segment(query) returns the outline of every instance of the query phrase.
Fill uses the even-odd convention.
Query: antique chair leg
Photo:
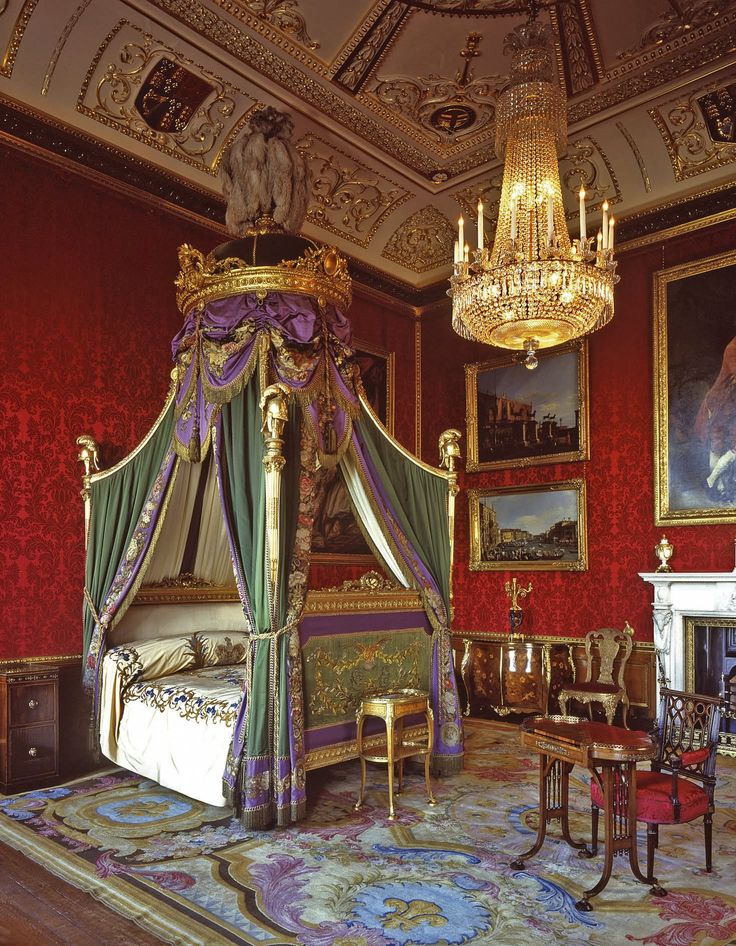
[[[558,698],[562,716],[567,716],[567,697],[560,694]]]
[[[705,846],[706,868],[706,872],[711,872],[712,868],[712,815],[709,811],[704,817]]]
[[[617,704],[612,704],[608,702],[603,705],[607,723],[611,727],[613,724],[614,718],[617,707]]]
[[[658,825],[651,823],[647,823],[647,877],[652,879],[653,875],[654,853],[658,845]]]
[[[393,821],[395,817],[394,804],[394,767],[395,743],[394,720],[393,715],[389,713],[386,719],[387,738],[388,774],[389,812],[388,820]]]
[[[598,840],[599,810],[597,805],[593,804],[592,807],[591,817],[592,822],[591,829],[592,827],[591,844],[591,851],[594,856],[597,854]]]

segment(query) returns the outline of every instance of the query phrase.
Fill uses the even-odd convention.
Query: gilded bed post
[[[85,548],[87,547],[91,512],[91,493],[90,486],[92,473],[99,470],[99,449],[96,441],[89,433],[78,436],[76,442],[79,448],[78,461],[84,463],[84,471],[82,477],[82,487],[80,494],[84,503],[85,529],[84,533],[85,539]]]
[[[283,432],[288,416],[288,402],[289,388],[280,382],[269,386],[264,390],[260,400],[260,406],[262,413],[262,430],[265,446],[263,461],[266,473],[266,519],[268,570],[272,604],[276,599],[275,591],[277,586],[279,563],[279,520],[281,481],[281,473],[286,461],[283,455]]]
[[[461,432],[456,429],[449,429],[442,432],[439,438],[440,466],[448,470],[449,475],[448,480],[449,491],[447,508],[450,549],[450,567],[449,584],[450,606],[450,624],[454,617],[452,579],[452,571],[454,560],[454,534],[455,512],[455,500],[459,490],[457,474],[455,467],[456,461],[461,457],[459,443]]]

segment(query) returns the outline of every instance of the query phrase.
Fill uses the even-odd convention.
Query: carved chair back
[[[623,680],[625,668],[633,648],[633,628],[626,622],[623,630],[614,628],[602,628],[588,632],[584,639],[586,666],[585,683],[592,682],[594,662],[594,650],[597,649],[599,667],[596,682],[603,684],[614,684],[624,690]],[[620,653],[620,659],[616,668],[616,662]],[[616,680],[614,681],[614,669],[616,669]]]
[[[703,784],[711,797],[715,782],[716,755],[722,707],[721,698],[662,688],[660,692],[660,706],[657,723],[658,735],[658,753],[652,764],[652,769],[659,772],[677,769],[684,775]]]
[[[723,674],[722,679],[723,685],[722,690],[723,704],[723,719],[731,721],[736,721],[736,665],[734,665],[728,673]]]

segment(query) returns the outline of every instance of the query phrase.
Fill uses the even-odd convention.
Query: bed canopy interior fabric
[[[306,596],[316,477],[320,467],[339,466],[358,520],[380,563],[401,585],[419,590],[432,628],[431,700],[435,713],[435,771],[457,772],[462,762],[461,728],[449,636],[450,542],[447,525],[448,482],[445,474],[414,459],[389,436],[360,396],[361,387],[350,346],[350,324],[335,305],[305,294],[241,292],[192,306],[172,346],[176,368],[172,395],[143,443],[119,466],[92,477],[84,613],[85,683],[93,698],[93,718],[99,719],[99,677],[109,632],[120,620],[142,582],[162,582],[186,572],[218,585],[236,583],[251,644],[244,670],[244,695],[224,776],[225,794],[249,827],[288,823],[305,813],[302,685],[298,625]]]

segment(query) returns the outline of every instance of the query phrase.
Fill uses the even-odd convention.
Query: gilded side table
[[[403,762],[405,758],[419,755],[424,757],[425,782],[429,805],[435,804],[429,777],[430,756],[433,746],[433,712],[429,704],[427,694],[416,690],[400,690],[390,693],[365,697],[362,701],[356,717],[357,725],[357,749],[361,767],[361,783],[359,797],[354,809],[359,810],[364,802],[366,778],[366,762],[386,763],[388,770],[389,802],[389,820],[394,820],[394,764],[398,763],[399,784],[398,793],[403,789]],[[385,753],[380,746],[376,752],[364,753],[363,728],[367,716],[384,719],[386,728],[386,740]],[[405,741],[403,734],[403,721],[406,717],[425,713],[428,731],[427,742]]]

